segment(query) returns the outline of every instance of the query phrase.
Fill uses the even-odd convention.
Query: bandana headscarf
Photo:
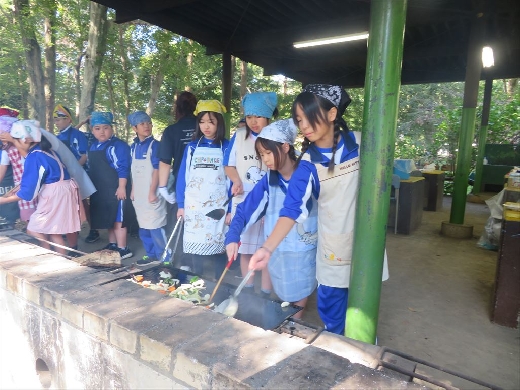
[[[53,113],[53,117],[56,118],[69,118],[72,122],[72,118],[70,110],[66,107],[60,104],[58,104],[54,109]]]
[[[113,114],[110,112],[95,112],[95,111],[91,113],[90,124],[91,126],[102,125],[111,125],[114,123],[113,120]]]
[[[196,108],[193,115],[197,115],[201,112],[213,112],[217,113],[222,114],[226,113],[227,111],[225,107],[222,103],[217,100],[199,100],[197,104]]]
[[[309,92],[318,96],[324,98],[334,104],[340,113],[342,115],[348,106],[350,104],[351,100],[348,94],[341,86],[321,84],[310,84],[305,86],[302,92]]]
[[[25,139],[29,139],[34,142],[40,142],[41,140],[42,134],[40,129],[40,125],[39,121],[33,120],[20,120],[13,123],[10,133],[13,138],[25,140]]]
[[[141,123],[151,123],[152,121],[150,117],[146,112],[142,111],[136,111],[128,116],[128,120],[131,126],[136,126]]]
[[[19,113],[18,111],[5,107],[0,107],[0,116],[6,116],[15,118],[18,117]]]
[[[0,133],[7,132],[8,134],[11,130],[12,126],[14,122],[18,121],[18,119],[14,117],[3,115],[4,116],[0,116]]]
[[[283,120],[275,121],[264,127],[258,137],[270,140],[281,143],[288,143],[289,145],[293,145],[295,141],[297,133],[297,128],[292,119],[285,119]]]
[[[276,93],[272,92],[259,92],[255,93],[246,94],[242,100],[242,105],[244,108],[244,113],[246,116],[250,115],[263,117],[268,118],[272,117],[277,105],[277,97]]]

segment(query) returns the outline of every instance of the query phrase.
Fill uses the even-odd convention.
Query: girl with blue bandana
[[[277,221],[280,210],[283,206],[286,194],[291,185],[290,181],[296,167],[296,157],[295,150],[293,145],[297,134],[297,129],[292,120],[287,119],[272,123],[264,128],[257,138],[255,143],[256,151],[269,171],[255,186],[243,202],[239,204],[226,237],[226,247],[229,259],[235,258],[242,231],[260,219],[264,217],[264,227],[263,238],[266,239],[270,234]],[[274,290],[280,299],[293,303],[298,306],[305,308],[308,297],[314,290],[316,286],[316,251],[317,229],[317,205],[314,197],[304,205],[309,216],[302,224],[296,224],[280,246],[274,252],[268,267]],[[303,309],[292,317],[299,318],[303,315]]]
[[[128,205],[125,209],[125,203],[130,194],[130,148],[125,142],[114,136],[113,127],[113,115],[109,112],[92,112],[90,122],[92,129],[92,133],[96,139],[88,150],[88,161],[90,168],[88,173],[97,190],[90,198],[90,219],[91,229],[108,229],[109,244],[104,249],[118,251],[124,260],[134,255],[126,245],[127,235],[127,229],[124,223],[128,222]]]
[[[219,102],[215,100],[201,100],[197,104],[194,114],[196,115],[196,127],[192,140],[185,149],[176,184],[176,193],[178,205],[177,218],[184,218],[183,249],[186,263],[192,265],[192,271],[199,275],[203,275],[203,265],[207,258],[214,263],[215,279],[219,278],[223,271],[227,262],[224,248],[225,220],[224,215],[212,216],[213,210],[222,208],[228,197],[228,184],[224,169],[224,153],[230,142],[225,138],[225,124],[223,115],[226,111],[225,107]]]
[[[138,111],[128,115],[128,120],[136,134],[134,142],[131,146],[131,165],[132,187],[131,197],[135,210],[139,226],[139,236],[143,244],[146,254],[142,259],[137,261],[138,265],[146,264],[161,258],[166,246],[166,237],[164,227],[167,222],[166,200],[158,194],[159,170],[159,142],[152,136],[152,120],[146,112]],[[171,256],[167,255],[163,262],[169,264]]]
[[[271,233],[262,246],[251,258],[250,269],[262,269],[266,267],[275,249],[280,245],[295,224],[304,222],[310,216],[304,205],[314,197],[318,201],[318,234],[316,264],[316,274],[318,283],[317,298],[318,312],[327,330],[333,333],[344,334],[352,253],[355,214],[359,177],[359,155],[360,133],[350,131],[342,116],[351,99],[341,86],[313,84],[306,86],[293,103],[292,114],[294,121],[304,136],[304,140],[298,166],[292,177],[283,206],[279,214],[279,218]],[[388,278],[386,260],[382,280]]]
[[[277,95],[273,92],[259,92],[246,94],[242,100],[247,126],[237,129],[230,142],[230,146],[225,156],[226,174],[233,183],[231,191],[233,196],[231,217],[233,216],[239,203],[243,202],[247,195],[266,173],[267,169],[255,152],[255,140],[264,127],[268,125],[271,118],[277,116]],[[247,274],[250,257],[261,244],[263,236],[263,219],[246,229],[241,236],[241,245],[239,249],[242,277]],[[262,275],[261,291],[267,295],[271,293],[271,283],[267,269]],[[254,280],[252,277],[244,287],[254,288]]]

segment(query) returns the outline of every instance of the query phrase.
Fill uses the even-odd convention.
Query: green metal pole
[[[492,91],[493,80],[486,77],[484,93],[482,113],[481,124],[478,143],[478,151],[475,175],[473,189],[473,194],[477,194],[481,191],[482,183],[483,160],[485,151],[485,147],[487,135]]]
[[[461,126],[459,136],[458,152],[454,177],[454,184],[449,222],[455,224],[463,224],[464,220],[467,195],[468,178],[471,164],[471,154],[476,118],[476,110],[480,77],[482,65],[481,57],[482,47],[482,39],[485,28],[483,14],[476,14],[472,27],[469,43],[466,74]]]
[[[388,216],[397,118],[407,0],[394,0],[392,1],[372,1],[365,86],[362,138],[360,157],[360,170],[361,174],[356,213],[354,240],[345,336],[370,343],[375,343],[378,319],[384,254],[386,238],[386,224]]]

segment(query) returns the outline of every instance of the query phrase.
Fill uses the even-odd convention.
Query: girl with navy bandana
[[[239,204],[226,237],[226,247],[229,259],[234,258],[237,252],[241,234],[243,230],[260,219],[264,217],[264,240],[269,236],[278,219],[279,213],[283,206],[286,194],[291,184],[290,179],[296,167],[296,156],[294,146],[297,130],[291,118],[272,123],[264,128],[255,143],[256,151],[268,169],[267,173],[246,197],[245,201]],[[316,252],[317,230],[317,208],[316,199],[312,197],[305,205],[308,216],[303,223],[295,225],[283,241],[274,252],[268,265],[269,272],[275,293],[283,300],[304,308],[308,297],[316,287]],[[303,310],[294,315],[295,318],[302,318]]]
[[[283,207],[280,212],[280,217],[270,235],[259,250],[252,256],[250,269],[262,269],[266,267],[272,254],[295,224],[303,222],[309,216],[304,206],[314,196],[318,201],[318,244],[316,260],[316,274],[318,283],[317,298],[318,312],[328,331],[344,335],[353,240],[355,214],[359,177],[359,155],[360,133],[350,131],[342,116],[351,100],[347,93],[339,86],[313,84],[306,86],[293,103],[292,113],[294,121],[304,136],[304,140],[298,166],[292,177]],[[389,277],[385,260],[383,279]]]
[[[204,272],[204,262],[208,260],[213,262],[215,278],[219,278],[225,267],[226,261],[224,238],[226,228],[224,215],[225,211],[218,217],[211,217],[213,210],[222,208],[228,197],[228,183],[224,168],[224,155],[229,143],[225,136],[225,124],[223,115],[226,111],[225,107],[217,100],[201,100],[197,104],[194,114],[196,115],[196,126],[192,141],[187,145],[185,149],[176,184],[176,194],[178,205],[177,218],[184,218],[183,249],[186,263],[191,264],[193,272],[202,276]]]
[[[277,103],[277,95],[273,92],[258,92],[246,94],[242,100],[246,122],[246,127],[237,129],[230,142],[230,146],[225,156],[226,173],[233,184],[231,189],[233,196],[231,216],[228,216],[228,222],[234,214],[239,203],[243,202],[247,195],[262,178],[268,170],[257,155],[255,149],[255,140],[264,127],[268,125],[271,118],[278,116]],[[239,249],[242,276],[247,275],[248,267],[251,256],[261,244],[263,237],[262,219],[253,225],[248,227],[241,236],[241,245]],[[271,283],[267,269],[262,275],[261,291],[269,296],[271,290]],[[245,287],[254,288],[254,279],[250,278]]]
[[[88,173],[97,190],[90,198],[90,219],[91,229],[108,229],[109,244],[103,249],[118,251],[122,259],[131,258],[133,254],[127,246],[127,229],[123,224],[128,222],[128,205],[125,204],[130,194],[130,147],[122,140],[114,136],[113,127],[113,115],[109,112],[92,112],[90,122],[92,129],[92,133],[96,139],[88,150],[88,161],[90,168]]]

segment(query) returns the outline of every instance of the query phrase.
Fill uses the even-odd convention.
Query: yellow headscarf
[[[206,111],[213,112],[222,114],[226,113],[226,109],[224,105],[220,102],[217,100],[199,100],[197,104],[196,108],[193,115],[197,115],[201,112],[208,112]]]
[[[68,108],[60,104],[58,104],[54,109],[53,113],[53,117],[55,118],[59,118],[68,117],[72,122],[72,119],[70,111]]]

